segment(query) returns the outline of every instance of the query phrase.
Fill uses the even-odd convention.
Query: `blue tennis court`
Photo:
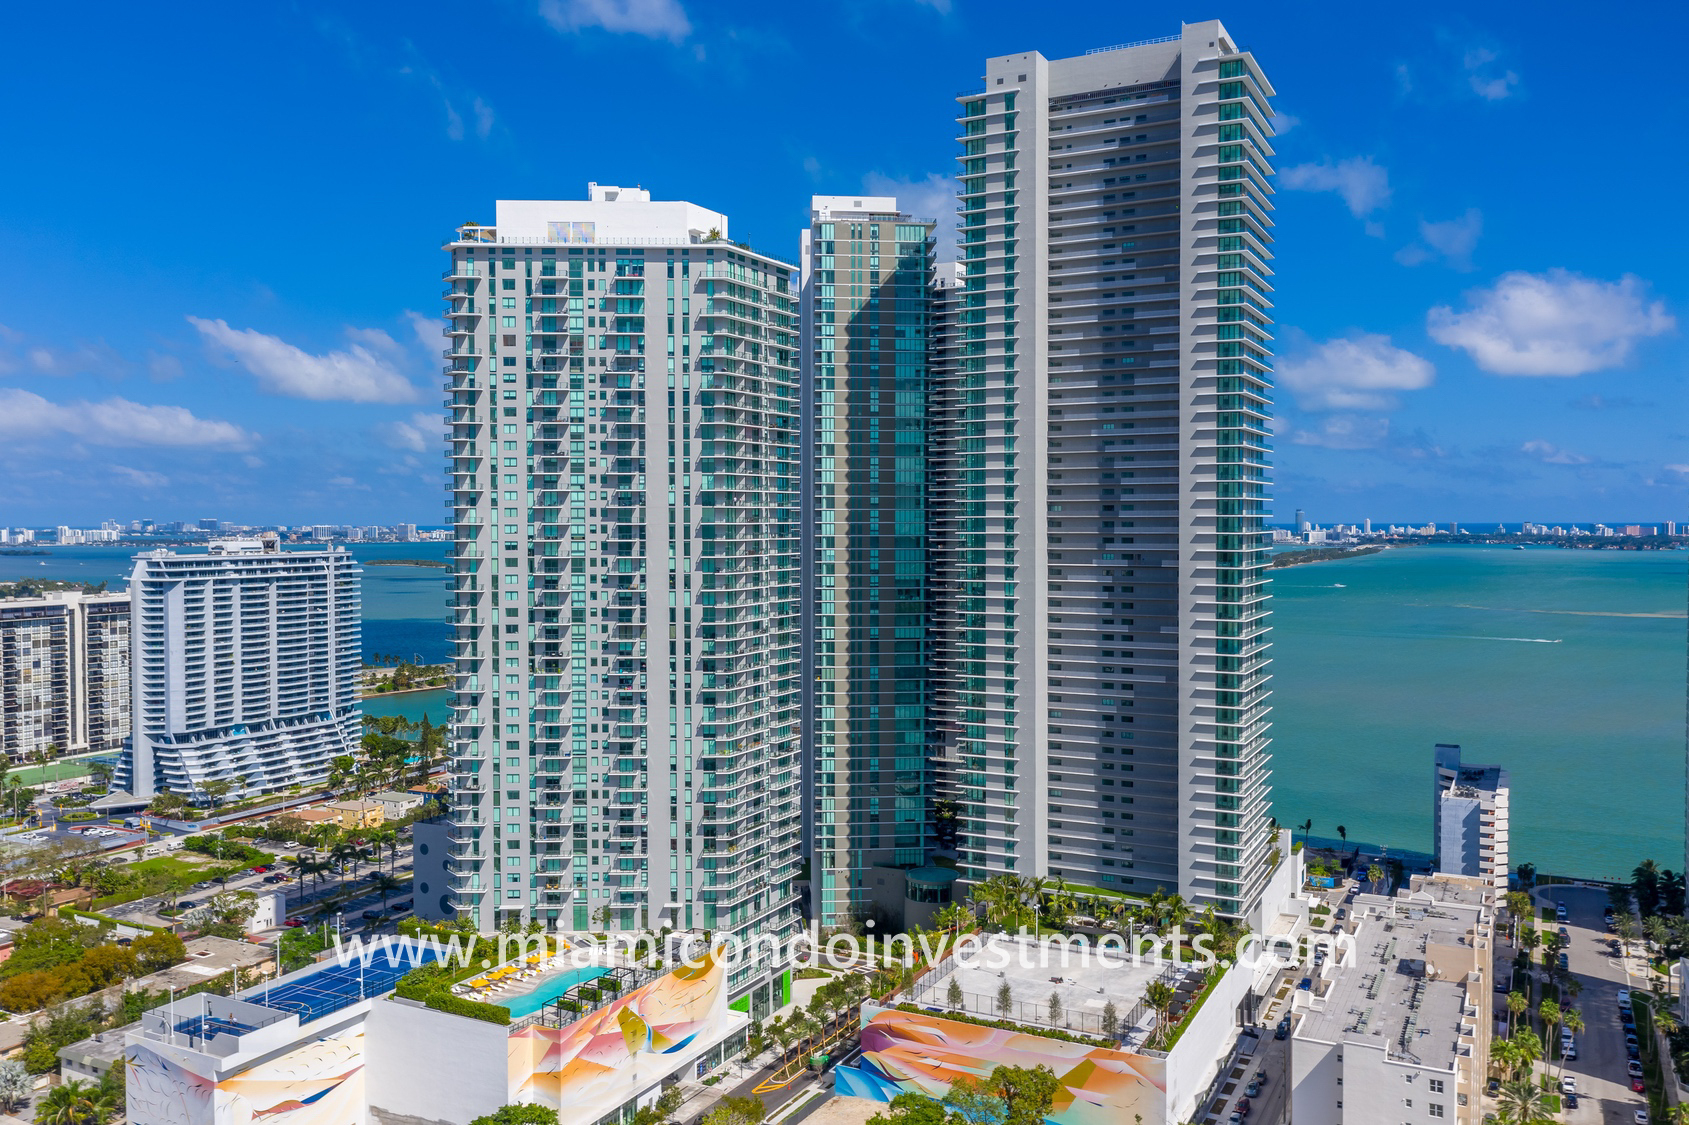
[[[302,1025],[360,1000],[386,993],[411,969],[436,959],[436,951],[427,945],[414,950],[417,955],[414,963],[408,949],[401,958],[395,949],[395,963],[390,963],[385,950],[376,952],[365,965],[356,962],[328,967],[302,978],[242,994],[240,999],[279,1011],[298,1015]]]

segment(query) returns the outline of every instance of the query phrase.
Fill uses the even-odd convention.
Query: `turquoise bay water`
[[[366,657],[384,653],[435,664],[449,659],[451,651],[446,604],[447,570],[429,567],[366,566],[363,579],[364,649]],[[46,546],[47,556],[0,555],[0,581],[8,582],[30,577],[108,583],[113,589],[123,589],[131,572],[134,548],[101,546],[63,547]],[[425,559],[445,561],[449,544],[441,542],[351,544],[352,553],[360,560],[385,559]]]
[[[1336,837],[1336,825],[1345,824],[1350,839],[1422,851],[1431,847],[1431,753],[1436,742],[1459,743],[1469,761],[1503,764],[1512,775],[1511,856],[1549,871],[1597,877],[1624,874],[1646,856],[1676,870],[1684,855],[1685,580],[1689,553],[1469,547],[1407,547],[1361,558],[1299,566],[1274,572],[1274,807],[1282,823],[1312,819],[1314,836]]]
[[[1471,761],[1506,765],[1513,777],[1512,855],[1546,870],[1590,876],[1619,875],[1647,856],[1672,869],[1682,866],[1684,813],[1685,581],[1689,553],[1450,547],[1407,547],[1361,558],[1288,568],[1274,573],[1274,805],[1281,822],[1314,821],[1313,835],[1333,838],[1342,823],[1353,840],[1418,851],[1430,850],[1430,757],[1436,742],[1460,742]],[[442,661],[450,656],[443,569],[376,566],[364,571],[365,651]],[[0,556],[0,582],[33,576],[121,583],[129,571],[130,548],[49,548],[50,556]],[[448,692],[441,690],[370,699],[365,712],[442,722],[448,713]],[[355,545],[358,558],[445,558],[446,543]]]

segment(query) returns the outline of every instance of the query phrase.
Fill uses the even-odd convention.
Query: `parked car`
[[[1578,1057],[1577,1049],[1575,1044],[1568,1044],[1563,1048],[1562,1055],[1566,1061],[1576,1061]]]
[[[1634,1125],[1649,1125],[1650,1119],[1648,1109],[1644,1107],[1635,1109],[1633,1116]]]
[[[1635,1045],[1627,1045],[1626,1050],[1627,1058],[1633,1060],[1640,1060],[1639,1047]]]
[[[1245,1091],[1247,1097],[1252,1098],[1259,1097],[1261,1086],[1258,1081],[1251,1081]]]
[[[1567,953],[1561,952],[1558,956],[1558,962],[1559,968],[1563,971],[1569,971],[1569,957]]]
[[[1311,991],[1312,987],[1312,981],[1310,977],[1303,977],[1297,985],[1298,990]]]
[[[1622,1009],[1628,1009],[1631,1005],[1631,992],[1627,989],[1620,989],[1617,994],[1617,1000],[1618,1006]]]
[[[1499,1091],[1501,1083],[1499,1078],[1491,1077],[1488,1082],[1487,1089],[1488,1094],[1495,1096]]]
[[[366,910],[361,913],[362,918],[368,921],[378,920],[384,917],[380,910]]]
[[[305,925],[305,919],[300,917],[291,917],[285,920],[285,925],[290,928],[297,928]]]
[[[411,910],[413,906],[413,900],[404,900],[391,905],[390,910],[395,913],[400,913]]]
[[[1560,1081],[1560,1090],[1562,1094],[1575,1094],[1577,1091],[1576,1077],[1572,1075],[1563,1075]]]
[[[1634,1076],[1631,1080],[1631,1088],[1633,1092],[1640,1093],[1645,1092],[1645,1085],[1643,1079]]]
[[[1235,1109],[1246,1117],[1250,1110],[1250,1099],[1246,1096],[1238,1099],[1235,1105]]]
[[[1643,1072],[1642,1066],[1638,1060],[1631,1060],[1627,1062],[1627,1073],[1630,1077],[1639,1078],[1642,1076]]]

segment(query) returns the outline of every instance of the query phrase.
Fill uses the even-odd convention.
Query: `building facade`
[[[498,201],[496,226],[463,226],[447,248],[451,494],[454,530],[455,691],[447,895],[421,908],[470,916],[489,931],[511,915],[563,929],[672,927],[773,933],[798,924],[793,881],[800,850],[797,313],[788,264],[726,241],[727,217],[689,203],[653,201],[647,191],[593,185],[586,201]],[[756,971],[748,965],[732,981],[736,992]]]
[[[923,866],[933,841],[933,774],[928,760],[931,656],[928,623],[928,404],[932,389],[931,348],[935,221],[906,215],[890,197],[815,196],[801,246],[804,467],[803,554],[809,573],[804,607],[806,760],[810,763],[811,878],[815,915],[822,927],[845,926],[873,914],[878,868],[906,870]]]
[[[1269,872],[1266,516],[1271,322],[1271,85],[1218,22],[1203,22],[1167,39],[1051,61],[1033,52],[988,59],[983,89],[958,99],[961,282],[957,310],[957,417],[943,426],[945,556],[934,572],[939,632],[950,634],[934,650],[945,758],[954,774],[959,866],[972,881],[1006,871],[1141,893],[1160,887],[1231,916],[1249,913]]]
[[[1491,982],[1497,890],[1484,879],[1445,875],[1417,876],[1395,896],[1357,894],[1335,952],[1316,972],[1312,989],[1292,992],[1293,1030],[1290,1045],[1290,1115],[1297,1125],[1444,1121],[1475,1124],[1481,1119],[1493,1024]]]
[[[1510,880],[1509,820],[1510,816],[1510,774],[1500,766],[1463,764],[1459,745],[1437,744],[1434,753],[1434,865],[1437,872],[1482,877],[1505,894]]]
[[[130,599],[127,593],[55,592],[42,597],[0,600],[0,752],[13,762],[35,761],[47,755],[119,750],[130,728]]]
[[[282,552],[274,534],[259,538],[212,541],[203,554],[158,550],[137,555],[131,579],[132,737],[118,770],[117,785],[142,798],[164,788],[197,801],[216,797],[226,783],[228,796],[274,792],[325,781],[333,757],[356,754],[362,730],[354,683],[361,663],[361,569],[342,547]]]

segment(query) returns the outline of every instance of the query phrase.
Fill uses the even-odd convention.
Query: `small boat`
[[[1522,551],[1526,550],[1526,547],[1522,545],[1517,545],[1512,549]]]

